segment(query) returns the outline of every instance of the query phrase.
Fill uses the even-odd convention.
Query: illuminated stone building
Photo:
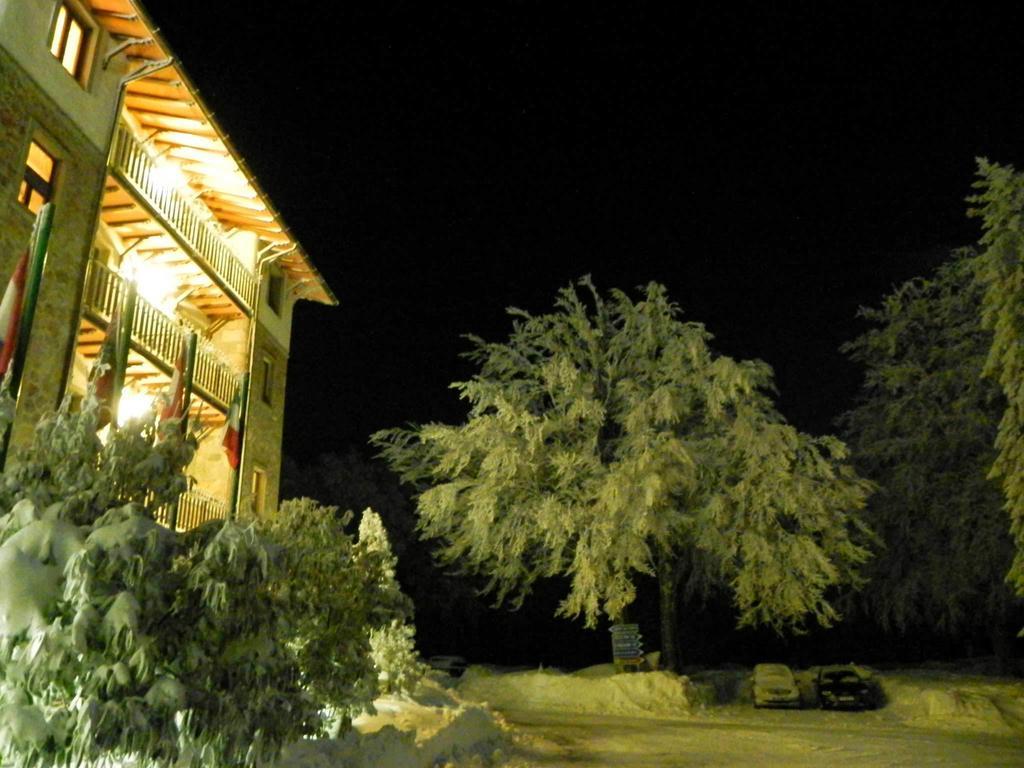
[[[246,167],[144,9],[134,0],[0,0],[0,270],[4,283],[28,240],[35,212],[46,199],[55,202],[56,214],[12,437],[13,450],[26,443],[40,414],[55,407],[65,394],[81,395],[116,304],[128,280],[136,282],[138,300],[121,413],[130,412],[167,387],[183,335],[194,330],[199,336],[191,417],[201,441],[189,473],[198,483],[181,503],[181,526],[226,512],[232,474],[221,447],[222,425],[243,373],[251,373],[241,473],[241,510],[267,515],[277,506],[285,385],[293,306],[300,298],[335,305],[335,297]]]

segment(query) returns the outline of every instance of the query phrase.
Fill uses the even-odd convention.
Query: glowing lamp
[[[175,165],[165,162],[157,162],[150,172],[150,181],[155,185],[163,189],[169,190],[182,188],[187,185],[187,181],[180,168]]]
[[[118,407],[117,419],[119,426],[123,426],[130,420],[149,417],[154,409],[154,397],[149,394],[126,388],[122,391]]]

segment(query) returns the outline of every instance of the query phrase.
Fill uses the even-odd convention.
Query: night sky
[[[461,420],[465,410],[446,385],[470,375],[463,332],[503,340],[510,329],[505,306],[547,311],[558,289],[588,272],[602,289],[662,281],[687,318],[705,323],[723,354],[764,359],[775,368],[782,412],[806,431],[826,432],[855,395],[861,373],[837,349],[864,329],[854,314],[903,280],[930,270],[950,248],[976,241],[979,225],[965,216],[977,156],[1024,166],[1024,89],[1018,76],[1024,49],[1016,21],[966,7],[956,14],[877,7],[872,15],[718,4],[717,11],[665,11],[632,3],[485,2],[456,5],[414,2],[342,3],[247,3],[242,13],[232,3],[149,0],[146,6],[235,144],[341,301],[337,309],[304,303],[297,309],[289,374],[285,453],[299,459],[365,444],[371,431],[412,421]]]

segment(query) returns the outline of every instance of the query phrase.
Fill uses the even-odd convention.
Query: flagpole
[[[29,250],[30,254],[24,297],[15,350],[11,364],[9,383],[11,395],[17,404],[36,307],[43,269],[45,264],[55,207],[52,203],[45,203],[37,215],[30,239]],[[5,466],[11,432],[13,428],[13,422],[5,429],[0,445],[0,467]]]
[[[117,429],[119,404],[126,374],[137,295],[137,289],[134,280],[126,283],[126,291],[119,330],[119,337],[116,342],[116,357],[114,367],[110,407],[110,417],[111,429]]]
[[[190,405],[193,389],[193,379],[197,353],[198,337],[195,331],[190,331],[186,337],[186,354],[183,387],[182,406],[183,410],[182,419],[182,434],[187,433],[190,416]]]
[[[237,512],[241,472],[243,466],[245,439],[246,441],[246,421],[250,372],[246,372],[241,375],[239,386],[239,424],[240,458],[237,468],[233,470],[231,495],[229,502],[229,509],[228,520],[234,520],[237,516]]]

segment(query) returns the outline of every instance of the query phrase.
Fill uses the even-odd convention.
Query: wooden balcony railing
[[[144,201],[154,214],[182,246],[186,248],[217,284],[245,311],[250,315],[257,299],[258,285],[256,277],[236,256],[223,237],[204,218],[194,203],[176,189],[157,180],[154,161],[135,139],[127,126],[119,122],[115,135],[110,161],[113,172]]]
[[[228,514],[228,505],[219,499],[200,491],[192,490],[184,493],[179,497],[176,520],[176,531],[187,531],[211,520],[226,519]],[[155,516],[156,521],[165,526],[169,526],[170,512],[169,507],[161,507],[156,511]]]
[[[183,338],[184,330],[179,324],[141,297],[137,297],[132,331],[132,343],[136,350],[154,362],[172,368],[177,358]],[[240,379],[208,344],[200,344],[197,351],[193,382],[194,390],[205,399],[225,411],[234,397]],[[121,299],[125,284],[121,276],[94,260],[89,266],[83,300],[85,310],[108,322]]]

